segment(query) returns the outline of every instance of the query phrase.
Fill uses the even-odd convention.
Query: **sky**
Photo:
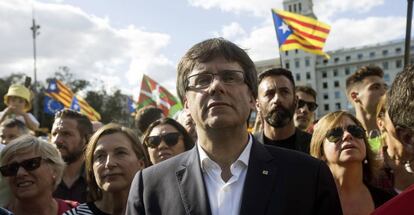
[[[89,80],[94,87],[105,86],[107,90],[121,89],[123,93],[130,95],[137,101],[142,75],[146,74],[175,94],[176,66],[180,59],[191,46],[206,39],[214,37],[224,37],[245,49],[254,61],[270,59],[280,56],[271,14],[271,8],[283,9],[281,0],[146,0],[0,0],[0,65],[0,78],[15,73],[24,73],[33,77],[33,41],[31,28],[33,16],[40,27],[36,40],[37,50],[37,76],[39,81],[44,81],[63,66],[69,67],[75,78]],[[331,31],[326,43],[325,51],[371,45],[392,40],[404,39],[405,33],[407,6],[407,0],[313,0],[314,12],[318,19],[331,26]]]

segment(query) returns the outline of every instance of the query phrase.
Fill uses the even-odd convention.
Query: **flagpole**
[[[404,64],[404,68],[408,66],[410,62],[410,51],[411,33],[411,24],[412,16],[413,0],[407,0],[407,17],[406,30],[405,45]]]

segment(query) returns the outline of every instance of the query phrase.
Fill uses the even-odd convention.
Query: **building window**
[[[310,66],[310,60],[311,59],[307,58],[305,60],[305,66],[308,67]]]
[[[289,62],[286,62],[285,64],[285,68],[288,69],[290,68],[290,66]]]
[[[285,56],[288,56],[288,51],[285,51]]]
[[[295,54],[298,54],[298,49],[295,49]]]
[[[334,61],[336,64],[339,60],[339,58],[337,56],[335,59],[334,57]]]
[[[325,111],[329,111],[329,104],[324,104],[324,109]]]
[[[296,81],[300,81],[301,79],[301,77],[299,73],[296,73]]]
[[[324,93],[323,97],[325,100],[329,99],[329,94],[328,93]]]
[[[327,89],[328,87],[328,83],[327,82],[323,82],[323,89]]]
[[[295,68],[299,68],[300,66],[300,61],[299,60],[295,60]]]
[[[358,60],[361,60],[363,58],[363,54],[361,53],[360,52],[357,56]]]
[[[287,6],[290,8],[288,9],[291,13],[292,11],[292,6],[291,8],[292,5]]]
[[[375,52],[370,52],[369,56],[371,57],[369,58],[374,58],[375,56]]]
[[[295,3],[293,6],[294,13],[295,12],[297,12],[297,8]]]
[[[322,78],[327,78],[327,73],[328,72],[324,71],[322,73]]]
[[[333,71],[333,76],[336,77],[338,76],[338,71],[339,70],[335,69]]]
[[[334,87],[339,87],[340,85],[339,81],[335,81],[334,83]]]
[[[395,49],[395,51],[396,53],[400,53],[401,52],[401,48],[399,47]]]
[[[341,103],[335,103],[336,109],[337,110],[341,110]]]
[[[384,76],[384,81],[388,83],[389,81],[390,83],[390,75],[387,73],[385,73]]]
[[[310,72],[306,72],[306,79],[309,80],[311,79],[311,73]]]
[[[388,50],[383,50],[382,53],[384,56],[388,55]]]
[[[323,61],[323,64],[327,64],[328,62],[327,58],[326,60],[325,58]]]
[[[350,70],[349,67],[346,67],[345,70],[345,75],[349,75],[350,74]]]
[[[402,60],[396,60],[396,68],[401,68],[402,66]]]
[[[388,70],[389,69],[389,65],[387,61],[386,61],[382,63],[383,70]]]
[[[335,99],[340,99],[341,95],[341,92],[340,91],[336,91],[334,92],[335,96]]]
[[[299,3],[298,6],[299,12],[303,11],[302,10],[301,3]]]
[[[351,60],[351,56],[346,56],[345,60],[346,58],[346,61],[350,61]]]

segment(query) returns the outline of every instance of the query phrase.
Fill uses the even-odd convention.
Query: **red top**
[[[406,215],[412,215],[414,210],[414,185],[412,185],[409,187],[403,192],[382,205],[382,206],[376,209],[372,214],[377,215],[393,214]]]

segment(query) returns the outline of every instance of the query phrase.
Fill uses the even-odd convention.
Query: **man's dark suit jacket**
[[[294,148],[295,150],[303,152],[307,154],[310,154],[310,144],[312,137],[312,135],[297,128],[295,130],[295,142],[291,144],[294,144]],[[264,143],[264,132],[262,131],[254,134],[254,136],[260,143]]]
[[[278,214],[282,215],[289,214],[315,214],[322,215],[327,214],[331,215],[342,214],[341,207],[335,183],[328,167],[321,161],[299,152],[261,144],[253,139],[247,173],[241,203],[240,214]],[[196,146],[193,149],[163,162],[145,169],[137,173],[132,183],[128,199],[126,215],[146,214],[167,214],[178,215],[185,214],[204,215],[211,214],[209,202]]]

